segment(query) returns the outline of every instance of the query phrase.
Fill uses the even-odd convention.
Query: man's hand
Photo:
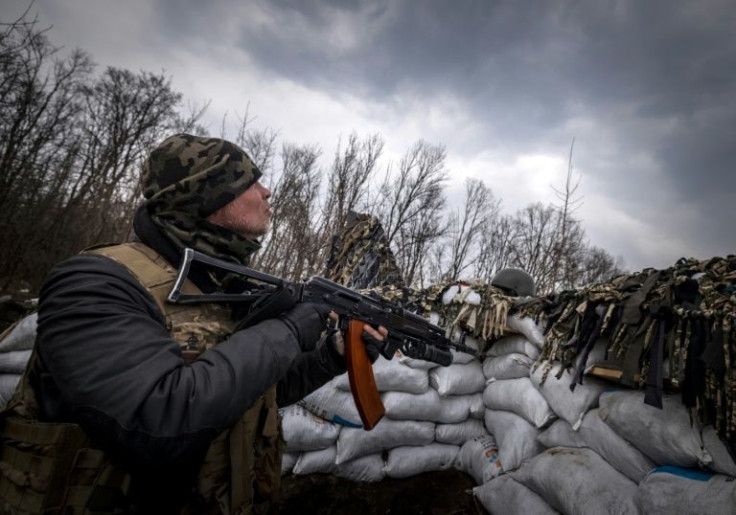
[[[366,323],[363,330],[362,339],[366,349],[369,358],[372,364],[377,360],[384,345],[384,340],[388,334],[388,330],[382,326],[376,329]],[[337,331],[332,337],[330,342],[340,356],[345,356],[345,346],[342,332]],[[330,313],[330,318],[334,320],[337,317],[333,318],[334,313]]]
[[[316,345],[327,325],[329,308],[323,304],[313,303],[299,303],[291,309],[280,316],[280,318],[295,335],[303,352],[307,352],[315,349]]]

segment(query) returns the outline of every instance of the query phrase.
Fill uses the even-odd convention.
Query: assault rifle
[[[288,309],[298,302],[317,302],[327,306],[339,316],[339,327],[345,337],[345,354],[351,391],[365,430],[371,430],[386,412],[376,386],[371,364],[362,341],[363,325],[384,326],[389,332],[381,353],[389,361],[397,350],[410,357],[430,361],[446,367],[452,363],[451,349],[475,355],[476,351],[464,344],[464,338],[455,343],[445,336],[444,330],[420,316],[384,299],[366,296],[322,277],[316,277],[300,282],[292,282],[239,265],[203,254],[190,248],[185,248],[177,279],[167,299],[171,303],[223,302],[250,303],[246,321],[251,324],[260,319],[259,314],[267,313],[266,317],[272,317]],[[219,293],[203,294],[192,288],[192,284],[186,282],[192,263],[199,263],[237,274],[245,278],[250,287],[241,293]],[[185,289],[193,293],[184,293]]]

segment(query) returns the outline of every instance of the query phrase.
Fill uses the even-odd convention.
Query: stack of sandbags
[[[0,335],[0,409],[4,408],[12,396],[30,357],[36,336],[37,314],[34,312],[18,321]]]

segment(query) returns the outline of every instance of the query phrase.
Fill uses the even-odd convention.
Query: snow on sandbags
[[[635,495],[635,499],[643,513],[665,513],[669,515],[697,515],[732,514],[736,508],[736,482],[733,477],[722,475],[712,475],[699,471],[677,467],[666,466],[655,469],[641,482]]]
[[[37,326],[38,313],[34,312],[18,321],[4,332],[5,337],[0,340],[0,353],[22,350],[32,350],[35,341]]]
[[[598,409],[592,409],[585,415],[578,431],[574,431],[568,422],[563,419],[559,419],[546,430],[538,436],[538,441],[548,448],[555,447],[587,447],[593,450],[617,470],[638,484],[655,465],[650,459],[619,435],[598,416]]]
[[[338,389],[335,386],[336,379],[333,379],[298,402],[297,404],[305,408],[312,413],[325,420],[349,427],[359,428],[363,426],[351,392]]]
[[[442,396],[471,394],[483,391],[486,379],[483,373],[482,366],[478,360],[474,360],[463,364],[459,363],[444,367],[436,367],[429,372],[429,384],[433,388]]]
[[[546,340],[541,327],[532,319],[528,317],[521,318],[515,315],[509,315],[506,320],[506,324],[508,328],[515,332],[520,333],[525,336],[527,340],[534,344],[541,349],[543,347]]]
[[[622,515],[639,513],[634,497],[637,490],[637,484],[617,471],[595,452],[586,448],[573,448],[557,447],[548,450],[532,458],[511,474],[512,478],[534,491],[554,508],[564,513],[573,515],[602,514]]]
[[[508,379],[514,379],[524,377],[529,377],[531,368],[535,361],[523,353],[510,353],[504,355],[486,358],[483,362],[482,369],[485,378],[501,380]]]
[[[553,515],[559,513],[533,491],[518,482],[510,474],[505,474],[474,488],[473,493],[488,512],[509,515]]]
[[[435,423],[423,421],[397,421],[384,417],[370,432],[357,428],[343,427],[337,440],[337,448],[336,463],[340,464],[367,455],[372,454],[402,446],[417,446],[426,445],[434,441]]]
[[[32,350],[14,350],[0,353],[0,373],[5,374],[11,374],[22,375],[32,352]]]
[[[0,374],[0,409],[4,409],[5,407],[12,397],[19,382],[22,376],[18,374]]]
[[[713,425],[707,425],[702,429],[701,436],[705,449],[712,458],[712,462],[707,466],[712,470],[718,473],[736,477],[736,464],[728,451],[726,446],[717,434]]]
[[[280,410],[282,421],[283,435],[286,442],[286,452],[309,451],[323,449],[333,445],[336,441],[342,426],[328,421],[315,415],[300,405],[292,405]]]
[[[452,424],[437,423],[435,430],[435,439],[437,442],[461,446],[470,439],[477,437],[488,435],[488,431],[485,427],[483,420],[471,418],[463,422]]]
[[[498,448],[495,440],[491,435],[486,435],[473,438],[464,443],[457,454],[454,465],[459,470],[472,476],[479,485],[488,481],[502,473],[503,467],[499,457]]]
[[[501,356],[506,354],[517,353],[524,354],[533,360],[537,359],[541,352],[539,348],[528,340],[524,335],[508,335],[500,338],[494,342],[486,352],[486,356],[491,357]]]
[[[583,417],[588,410],[597,406],[600,395],[607,387],[606,383],[590,378],[585,378],[583,384],[577,384],[573,392],[569,387],[573,380],[572,374],[568,370],[563,371],[559,380],[556,376],[561,372],[562,364],[556,363],[551,365],[546,361],[534,370],[531,376],[531,381],[534,386],[542,395],[556,415],[568,421],[576,431],[582,421]],[[543,384],[541,379],[547,374]]]
[[[293,471],[295,475],[322,474],[331,474],[354,481],[365,482],[378,482],[384,478],[384,462],[380,453],[366,455],[340,464],[336,463],[337,448],[333,446],[326,449],[302,453],[294,467]]]
[[[405,420],[426,421],[442,423],[459,423],[465,421],[471,416],[471,412],[478,410],[477,405],[482,403],[481,394],[441,397],[437,391],[431,388],[427,392],[420,394],[414,394],[402,392],[387,392],[381,395],[386,412],[386,416],[394,420]]]
[[[452,467],[458,454],[460,446],[437,443],[432,443],[421,447],[407,446],[394,448],[389,451],[383,471],[387,477],[396,478],[405,478],[421,474],[426,472],[446,470]]]
[[[404,364],[396,357],[388,361],[384,356],[380,356],[373,365],[373,372],[378,392],[395,391],[408,392],[417,394],[426,392],[429,387],[428,376],[428,371],[420,368],[413,368]],[[349,379],[347,374],[342,374],[334,379],[333,386],[344,391],[350,391]]]
[[[544,427],[556,417],[545,399],[532,384],[529,377],[496,381],[490,380],[483,393],[483,401],[486,408],[493,410],[503,410],[512,412],[522,417],[538,428]]]
[[[541,452],[544,448],[537,440],[540,431],[522,417],[512,412],[488,409],[485,414],[484,422],[487,429],[497,442],[500,458],[504,472],[510,471],[518,467],[525,460]]]
[[[699,428],[692,425],[688,410],[682,403],[678,395],[663,394],[663,409],[644,404],[644,392],[623,390],[603,393],[600,398],[599,417],[623,437],[649,458],[657,465],[674,465],[684,467],[695,467],[699,465],[707,465],[713,460],[703,447]]]

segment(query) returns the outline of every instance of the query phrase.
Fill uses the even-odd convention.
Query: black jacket
[[[234,333],[230,338],[204,353],[188,367],[183,364],[179,344],[169,338],[161,312],[152,297],[126,269],[111,259],[95,255],[80,255],[62,262],[49,275],[40,295],[37,345],[43,372],[33,380],[45,420],[77,422],[103,447],[134,470],[160,470],[183,466],[195,469],[212,439],[235,422],[263,393],[276,383],[279,406],[293,403],[345,370],[344,363],[326,344],[311,352],[302,353],[294,335],[280,319],[270,319]]]

